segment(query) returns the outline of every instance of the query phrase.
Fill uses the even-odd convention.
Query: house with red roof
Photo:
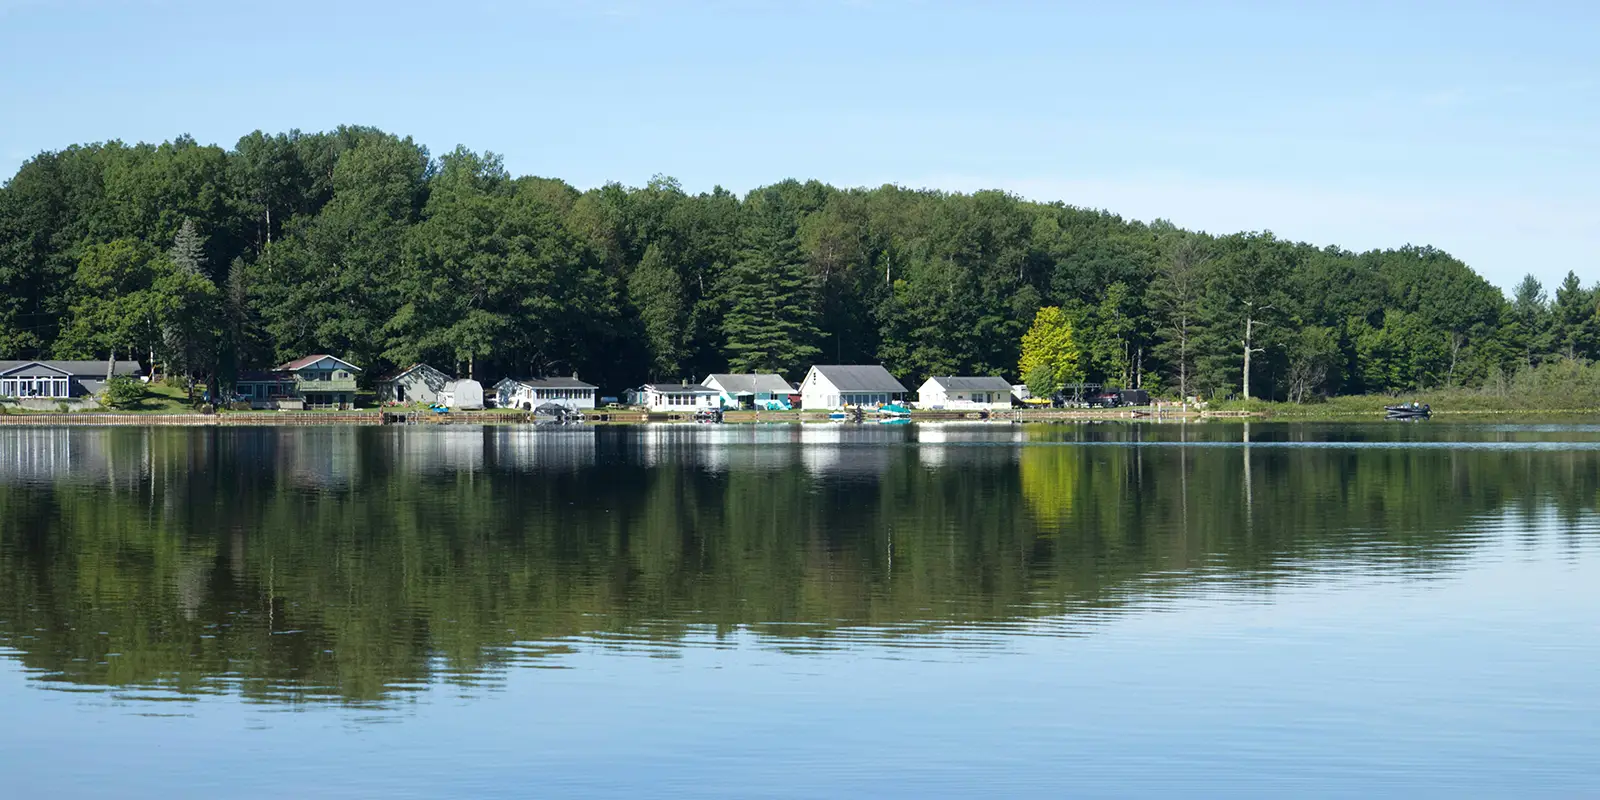
[[[235,382],[237,393],[257,409],[352,408],[355,402],[356,378],[360,368],[332,355],[317,354],[290,361],[271,370],[243,372]]]

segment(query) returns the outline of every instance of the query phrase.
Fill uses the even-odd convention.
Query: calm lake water
[[[0,792],[5,797],[356,797],[1309,796],[1600,796],[1600,425],[1185,424],[692,426],[613,428],[448,427],[248,429],[0,428]]]

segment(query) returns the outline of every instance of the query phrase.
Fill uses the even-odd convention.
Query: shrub
[[[126,409],[137,405],[147,396],[147,388],[144,383],[135,378],[128,376],[114,376],[107,383],[103,395],[105,403],[113,408]]]

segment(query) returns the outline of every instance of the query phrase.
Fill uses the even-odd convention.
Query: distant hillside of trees
[[[1530,275],[1509,299],[1460,261],[1435,248],[1414,246],[1360,253],[1283,241],[1268,233],[1209,234],[990,191],[970,195],[896,187],[851,190],[791,179],[738,196],[721,189],[692,196],[663,176],[638,189],[613,184],[583,192],[557,179],[510,176],[497,155],[459,148],[437,159],[414,140],[362,126],[321,133],[247,134],[229,150],[184,136],[159,145],[107,142],[39,154],[0,189],[0,358],[137,358],[224,387],[238,371],[320,351],[366,366],[368,376],[419,360],[479,377],[576,373],[609,389],[720,371],[776,371],[796,379],[810,363],[880,363],[911,382],[933,374],[1002,374],[1017,382],[1021,338],[1041,307],[1059,307],[1070,324],[1083,378],[1168,393],[1289,399],[1481,384],[1551,360],[1592,360],[1600,349],[1600,292],[1570,274],[1552,297]]]

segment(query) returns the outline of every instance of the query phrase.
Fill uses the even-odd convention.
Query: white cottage
[[[930,378],[918,388],[918,408],[965,411],[972,410],[1002,410],[1011,408],[1012,386],[1001,377],[942,377],[936,376]]]
[[[828,365],[812,367],[801,385],[802,407],[807,410],[837,409],[849,406],[874,406],[901,401],[907,390],[884,367],[877,365]]]
[[[450,409],[461,410],[480,410],[484,408],[484,390],[480,383],[471,379],[461,379],[448,382],[439,393],[438,403]]]
[[[627,400],[630,405],[641,406],[653,412],[690,412],[720,408],[721,393],[716,389],[694,384],[647,384],[628,392]]]
[[[494,385],[492,390],[497,406],[531,411],[543,405],[552,403],[576,410],[593,410],[596,406],[595,402],[597,386],[574,378],[504,379]]]
[[[789,410],[791,406],[790,396],[794,391],[792,386],[778,374],[711,374],[702,381],[702,386],[718,391],[722,407],[732,409]]]
[[[430,405],[440,401],[440,393],[451,380],[450,376],[426,364],[418,363],[382,378],[375,383],[376,396],[379,403],[418,403]]]

